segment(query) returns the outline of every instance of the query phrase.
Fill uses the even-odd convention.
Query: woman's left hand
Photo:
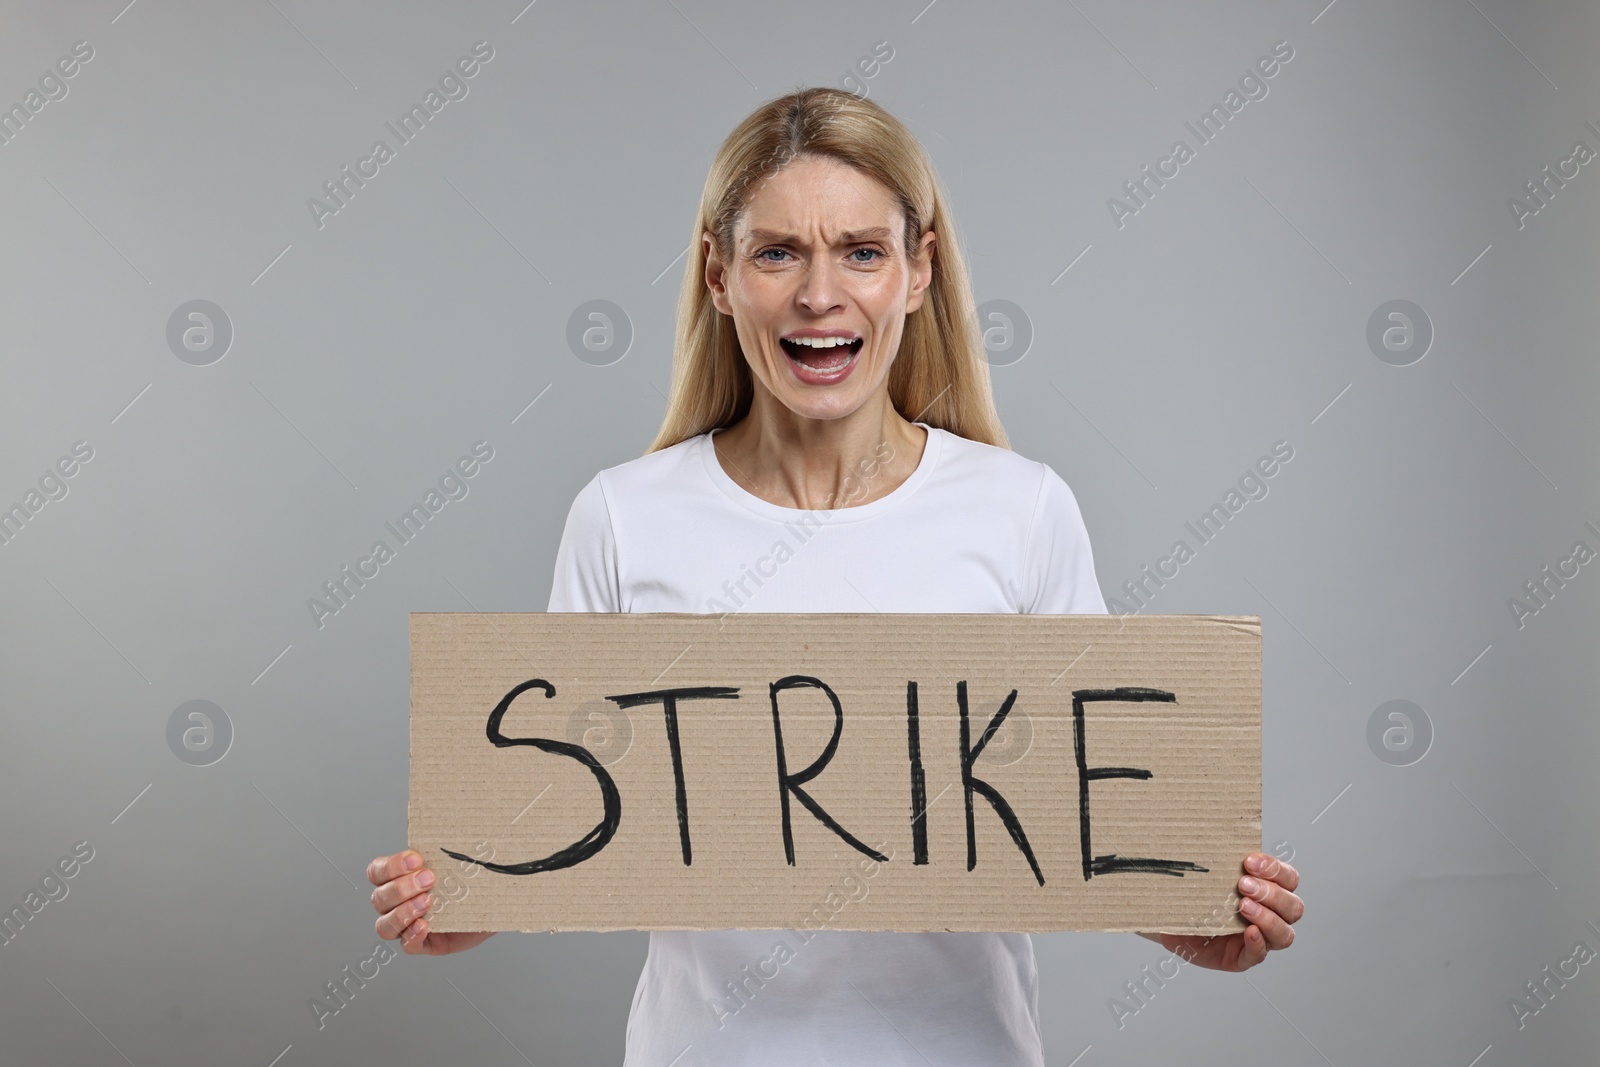
[[[1300,882],[1297,870],[1285,862],[1258,852],[1247,855],[1244,866],[1250,872],[1239,879],[1238,887],[1241,897],[1240,912],[1250,925],[1242,932],[1225,936],[1182,935],[1140,932],[1140,936],[1161,943],[1165,948],[1202,967],[1228,971],[1243,971],[1262,962],[1270,950],[1287,948],[1295,940],[1292,925],[1304,915],[1304,903],[1294,892]]]

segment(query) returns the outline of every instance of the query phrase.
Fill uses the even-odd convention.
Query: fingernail
[[[1255,893],[1258,888],[1258,883],[1252,878],[1246,876],[1241,878],[1239,884],[1240,888],[1244,893],[1251,894]]]
[[[1245,915],[1254,916],[1259,912],[1261,906],[1253,900],[1246,898],[1241,905],[1241,910]]]
[[[431,886],[435,880],[434,872],[430,870],[425,870],[415,877],[418,886],[425,889]]]
[[[1249,861],[1250,868],[1258,873],[1263,873],[1268,865],[1265,857],[1257,856],[1252,856]]]
[[[412,907],[415,914],[421,915],[427,910],[429,903],[428,895],[424,894],[413,899],[412,903]]]
[[[414,870],[421,866],[422,861],[420,855],[413,852],[406,855],[403,862],[406,870]]]

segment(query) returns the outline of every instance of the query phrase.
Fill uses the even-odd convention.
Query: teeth
[[[849,345],[855,342],[853,338],[833,337],[823,338],[783,338],[790,343],[816,348],[828,348]]]

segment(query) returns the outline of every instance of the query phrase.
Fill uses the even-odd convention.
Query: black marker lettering
[[[533,679],[520,684],[507,693],[488,717],[486,732],[489,740],[497,747],[530,746],[549,753],[575,759],[591,771],[599,784],[604,802],[603,818],[584,838],[549,856],[520,863],[504,864],[486,861],[446,849],[444,853],[458,860],[469,862],[500,873],[523,875],[552,871],[574,866],[599,853],[613,837],[620,823],[621,807],[619,794],[613,779],[589,750],[580,745],[540,738],[507,738],[500,731],[501,721],[514,699],[527,690],[536,687],[543,689],[547,700],[555,695],[555,687],[543,679]]]
[[[1084,704],[1090,701],[1139,702],[1147,701],[1176,702],[1175,693],[1137,686],[1101,690],[1077,690],[1073,692],[1074,735],[1079,785],[1080,834],[1083,875],[1086,881],[1095,875],[1128,871],[1166,874],[1182,878],[1184,871],[1206,872],[1208,868],[1187,861],[1145,858],[1130,858],[1109,854],[1092,858],[1089,804],[1089,781],[1116,778],[1149,779],[1153,773],[1145,769],[1110,767],[1088,768],[1086,755]]]
[[[880,862],[888,862],[888,857],[866,845],[846,831],[800,787],[820,774],[835,754],[843,727],[843,716],[840,701],[832,689],[819,679],[810,676],[790,675],[770,684],[770,696],[773,718],[782,819],[782,831],[787,862],[791,866],[795,865],[790,813],[789,796],[791,791],[817,819],[862,853]],[[826,694],[834,709],[834,726],[831,738],[821,755],[802,771],[789,775],[782,734],[778,695],[782,690],[803,686],[819,688]]]
[[[615,701],[621,710],[659,701],[663,707],[675,781],[677,814],[683,863],[687,866],[691,864],[691,851],[686,790],[679,736],[676,701],[680,700],[718,698],[737,699],[738,687],[724,687],[702,686],[609,696],[604,699]]]
[[[961,771],[964,788],[968,851],[967,868],[970,872],[976,865],[973,792],[978,791],[989,801],[1019,849],[1026,858],[1040,886],[1046,883],[1020,823],[1012,809],[997,789],[972,774],[973,764],[1010,711],[1018,692],[1013,688],[989,723],[975,748],[971,746],[966,680],[957,681],[957,693],[960,716]]]
[[[917,686],[913,679],[907,682],[908,749],[911,766],[911,823],[913,835],[914,865],[928,865],[925,777],[920,748],[920,731],[918,715]]]

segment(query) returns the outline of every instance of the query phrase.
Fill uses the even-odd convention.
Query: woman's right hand
[[[424,916],[431,902],[429,890],[435,883],[435,873],[424,866],[422,856],[413,849],[378,857],[367,866],[368,880],[377,887],[370,898],[379,916],[375,924],[376,931],[382,939],[399,939],[406,954],[443,955],[465,951],[492,937],[494,932],[430,932]]]

